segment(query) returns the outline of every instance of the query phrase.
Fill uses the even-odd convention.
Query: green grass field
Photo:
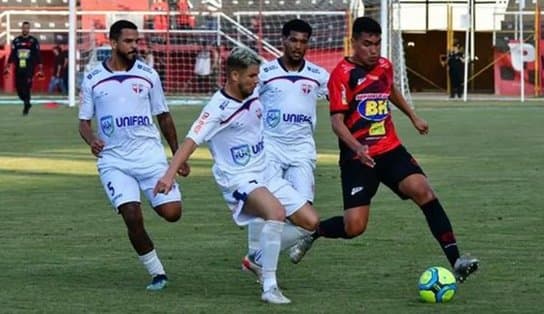
[[[294,303],[285,307],[261,304],[259,287],[249,275],[240,271],[240,261],[246,249],[246,232],[234,225],[211,175],[209,154],[201,148],[192,160],[193,174],[181,181],[185,200],[183,220],[174,224],[163,222],[146,204],[144,208],[147,226],[170,277],[170,286],[161,293],[147,293],[144,288],[149,279],[130,246],[122,220],[113,213],[100,184],[90,152],[77,133],[77,110],[65,108],[50,110],[35,106],[28,117],[20,116],[21,105],[0,106],[0,253],[0,313],[542,313],[544,284],[543,223],[544,181],[541,177],[544,157],[544,109],[540,103],[520,104],[420,102],[417,110],[430,124],[430,136],[419,136],[399,111],[394,112],[400,135],[408,148],[423,166],[451,219],[461,249],[481,258],[481,270],[460,287],[452,303],[433,305],[420,303],[415,282],[422,271],[430,265],[447,266],[447,261],[430,233],[419,209],[410,202],[403,202],[383,187],[374,200],[369,228],[363,236],[349,241],[320,239],[300,264],[292,265],[284,255],[280,262],[279,279],[285,293]],[[336,163],[337,145],[329,126],[327,108],[320,105],[317,139],[320,156],[317,171],[316,206],[323,218],[342,213],[338,171]],[[184,135],[201,108],[176,106],[172,110],[180,135]]]

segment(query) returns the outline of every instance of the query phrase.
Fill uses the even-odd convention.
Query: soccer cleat
[[[23,112],[22,111],[23,116],[24,116],[28,115],[29,111],[32,106],[29,102],[28,106],[27,104],[24,105]]]
[[[153,277],[152,281],[146,288],[147,291],[158,291],[162,290],[166,287],[168,283],[168,279],[166,275],[165,274],[161,274]]]
[[[291,303],[291,300],[284,296],[280,289],[277,287],[272,287],[272,288],[262,293],[261,298],[262,301],[273,304],[287,304]]]
[[[257,278],[257,283],[262,283],[262,266],[255,261],[255,257],[252,253],[251,255],[246,255],[242,260],[242,270],[245,271],[253,273]]]
[[[299,239],[289,250],[289,256],[292,263],[296,264],[300,262],[305,255],[311,248],[315,239],[310,234]]]
[[[465,281],[467,277],[478,269],[479,265],[479,260],[473,257],[466,255],[459,257],[456,261],[454,265],[454,274],[457,280],[457,281],[461,283]]]

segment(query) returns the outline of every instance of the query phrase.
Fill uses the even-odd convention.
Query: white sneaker
[[[289,256],[292,263],[296,264],[300,262],[304,256],[311,248],[315,239],[310,235],[300,238],[289,250]]]
[[[291,300],[287,298],[282,294],[281,290],[277,287],[273,287],[267,291],[263,292],[261,296],[261,300],[268,303],[275,304],[287,304],[291,303]]]

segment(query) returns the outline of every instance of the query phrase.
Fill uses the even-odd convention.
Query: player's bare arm
[[[179,148],[176,152],[165,175],[158,181],[153,191],[154,194],[162,193],[166,194],[172,189],[174,182],[175,175],[182,166],[187,163],[188,159],[198,146],[192,139],[186,138]]]
[[[167,141],[173,155],[175,154],[178,149],[178,144],[176,128],[171,115],[169,112],[165,112],[157,115],[157,120],[161,130],[161,132]],[[185,162],[180,166],[178,170],[178,174],[182,176],[188,176],[190,172],[190,168],[189,164]]]
[[[81,136],[84,140],[90,147],[92,152],[96,157],[100,157],[99,154],[103,150],[104,146],[104,142],[96,137],[92,129],[91,122],[90,120],[80,120],[79,128],[79,132]]]
[[[338,137],[341,140],[353,150],[356,154],[357,158],[364,164],[370,167],[374,167],[375,163],[374,159],[368,154],[368,146],[360,143],[351,133],[347,127],[344,122],[344,113],[336,113],[330,116],[331,125],[334,132]]]
[[[175,154],[178,148],[178,144],[176,128],[171,115],[168,111],[157,115],[157,120],[160,127],[161,132],[166,140],[173,154]]]
[[[428,123],[423,119],[419,117],[407,102],[402,95],[395,86],[392,86],[391,93],[389,99],[395,106],[399,109],[409,118],[413,125],[418,131],[421,134],[427,134],[429,130]]]

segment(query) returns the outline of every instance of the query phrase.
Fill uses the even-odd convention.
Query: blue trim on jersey
[[[134,78],[141,79],[145,81],[150,84],[151,88],[153,88],[153,83],[148,79],[144,77],[136,75],[128,74],[116,74],[118,75],[113,75],[98,82],[92,86],[92,90],[93,89],[99,85],[108,81],[117,81],[120,83],[128,79]]]
[[[221,89],[220,92],[224,97],[235,101],[239,103],[243,102],[243,100],[240,100],[229,95],[229,93],[228,95],[224,89]]]
[[[264,84],[267,84],[275,80],[278,80],[283,79],[291,81],[293,83],[300,80],[306,80],[314,82],[319,86],[320,86],[320,84],[317,80],[303,76],[297,75],[285,75],[287,76],[283,76],[275,77],[269,80],[264,82]]]
[[[111,59],[111,58],[112,57],[108,58],[102,62],[102,65],[106,71],[111,72],[109,73],[114,73],[114,71],[110,69],[108,65],[107,66],[107,61]],[[127,70],[126,70],[127,72],[131,70],[134,66],[136,64],[137,58],[136,58],[132,61],[131,65],[130,63]]]
[[[281,60],[281,57],[277,59],[277,61],[281,68],[286,72],[291,72],[293,71],[289,71],[284,65]],[[306,62],[303,58],[302,63],[301,67],[295,72],[302,72],[305,67],[306,63]]]
[[[248,110],[249,111],[251,105],[254,101],[258,100],[258,97],[254,97],[247,100],[247,101],[243,103],[243,105],[225,120],[220,122],[220,124],[224,124],[229,122],[231,120],[239,113],[244,110]]]

